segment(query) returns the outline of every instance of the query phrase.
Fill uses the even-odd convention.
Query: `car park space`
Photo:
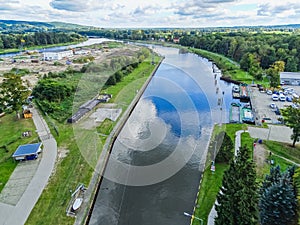
[[[255,112],[256,117],[256,121],[259,123],[263,122],[275,124],[280,124],[282,118],[280,114],[280,109],[293,105],[293,107],[299,107],[292,102],[292,98],[299,98],[300,90],[300,86],[292,86],[284,85],[281,90],[274,91],[268,90],[260,91],[258,87],[251,87],[251,100],[252,106]]]

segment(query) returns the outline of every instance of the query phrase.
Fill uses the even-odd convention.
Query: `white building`
[[[280,75],[280,83],[283,83],[287,85],[300,85],[300,72],[281,72]]]
[[[73,51],[71,50],[66,50],[66,51],[44,52],[43,55],[43,59],[47,61],[56,60],[60,60],[64,58],[72,57],[73,55]]]

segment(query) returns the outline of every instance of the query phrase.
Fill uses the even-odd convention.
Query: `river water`
[[[82,47],[91,45],[96,44],[98,44],[109,41],[115,41],[115,40],[103,38],[89,38],[89,39],[83,42],[77,44],[64,46],[61,46],[51,47],[37,50],[40,52],[46,52],[57,51],[61,51],[72,48]],[[12,57],[23,54],[20,52],[14,52],[12,53],[0,54],[0,58],[11,57]]]
[[[192,213],[197,192],[201,173],[206,159],[206,151],[211,132],[214,124],[228,121],[227,107],[231,101],[231,85],[220,81],[218,78],[220,74],[212,71],[212,63],[194,54],[179,54],[178,49],[154,46],[154,50],[166,57],[157,71],[115,142],[112,151],[96,201],[89,224],[94,225],[98,224],[105,225],[145,225],[190,224],[190,218],[184,216],[184,212]]]

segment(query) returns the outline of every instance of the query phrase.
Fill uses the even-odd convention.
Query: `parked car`
[[[298,99],[299,97],[300,96],[295,93],[294,94],[293,92],[292,97]]]
[[[274,101],[278,101],[279,100],[279,96],[277,94],[273,94],[272,97],[273,102]]]
[[[269,104],[270,108],[275,109],[277,108],[277,105],[275,103],[271,103]]]
[[[286,96],[286,101],[288,102],[292,102],[293,98],[290,96]]]
[[[265,92],[269,95],[272,95],[272,91],[271,90],[267,90],[267,92]]]
[[[285,101],[286,99],[286,97],[282,94],[279,95],[279,100],[281,101]]]

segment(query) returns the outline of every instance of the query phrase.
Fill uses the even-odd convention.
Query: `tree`
[[[234,154],[234,147],[233,143],[231,139],[226,132],[221,132],[217,135],[216,140],[222,140],[222,143],[217,154],[215,161],[218,162],[228,162],[233,158]]]
[[[300,137],[300,109],[291,105],[286,108],[281,110],[283,118],[284,118],[285,125],[286,125],[291,128],[292,128],[292,132],[293,132],[291,136],[292,142],[293,140],[292,146],[295,147],[296,142],[299,141]],[[300,104],[300,100],[298,99],[299,100],[294,100],[294,102]]]
[[[257,203],[258,197],[256,179],[256,174],[252,157],[250,157],[250,150],[245,146],[241,147],[235,160],[231,160],[229,168],[224,174],[222,184],[221,191],[218,193],[216,206],[217,216],[215,219],[215,225],[257,225]]]
[[[280,172],[280,166],[274,169],[272,168],[269,175],[267,175],[260,191],[260,198],[259,202],[260,218],[261,225],[281,225],[283,224],[288,225],[292,225],[296,224],[297,218],[297,204],[296,191],[293,182],[294,168],[290,169],[283,173]]]
[[[22,106],[25,102],[29,94],[28,88],[23,85],[22,82],[20,75],[13,73],[6,73],[8,74],[4,74],[4,79],[2,83],[0,85],[0,103],[5,106],[4,111],[15,111],[18,119],[20,118],[20,114],[19,111],[22,107]]]
[[[273,87],[277,87],[280,83],[280,72],[283,72],[285,67],[285,63],[282,61],[276,61],[276,62],[272,64],[270,68],[266,70],[267,76],[271,77],[270,78],[270,86]]]

